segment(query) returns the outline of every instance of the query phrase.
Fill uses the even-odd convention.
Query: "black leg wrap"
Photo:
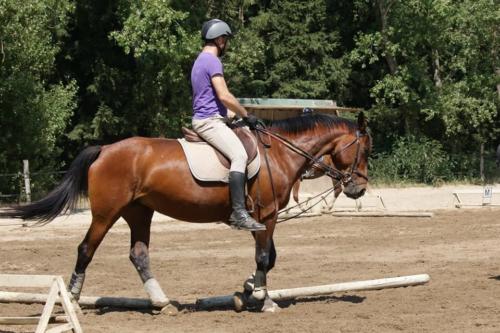
[[[258,249],[257,248],[255,258],[257,265],[257,270],[261,270],[262,271],[267,272],[269,264],[270,259],[269,252],[264,250]]]
[[[274,241],[272,239],[271,241],[271,245],[269,253],[269,262],[267,266],[267,272],[268,272],[273,268],[274,268],[277,256],[276,250],[274,245]]]
[[[266,277],[267,269],[269,262],[269,252],[263,250],[257,249],[256,254],[257,269],[255,273],[254,284],[254,288],[252,296],[258,300],[264,300],[267,294],[267,284]]]
[[[145,243],[137,243],[130,251],[130,255],[129,257],[131,261],[136,269],[143,283],[152,278],[154,278],[150,270],[149,257]],[[138,249],[138,251],[135,250]]]
[[[261,271],[262,270],[257,270],[255,274],[254,283],[254,289],[260,288],[267,285],[266,275],[265,272]]]

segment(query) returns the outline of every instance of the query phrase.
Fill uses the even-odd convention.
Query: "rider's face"
[[[224,36],[220,36],[215,39],[215,43],[218,45],[221,50],[227,51],[228,46],[229,44],[229,40],[228,38]]]

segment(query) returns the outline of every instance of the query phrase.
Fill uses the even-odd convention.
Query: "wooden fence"
[[[39,198],[52,189],[65,173],[67,171],[42,171],[30,172],[29,160],[23,160],[23,167],[18,173],[0,173],[0,189],[4,188],[0,192],[0,203],[11,203],[15,202],[20,203],[28,203],[35,199]]]

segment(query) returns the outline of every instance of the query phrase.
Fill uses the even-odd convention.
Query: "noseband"
[[[310,161],[312,166],[315,166],[320,169],[328,176],[340,182],[344,185],[351,181],[352,181],[352,175],[354,174],[368,181],[368,176],[357,170],[359,162],[360,146],[360,138],[366,135],[365,133],[360,133],[360,131],[356,129],[356,138],[351,142],[338,151],[333,153],[332,157],[344,151],[351,146],[355,144],[357,145],[355,159],[352,164],[349,172],[345,173],[324,163],[321,156],[317,158],[297,146],[279,134],[272,132],[261,126],[256,126],[255,129],[258,133],[263,133],[281,142],[290,149]]]

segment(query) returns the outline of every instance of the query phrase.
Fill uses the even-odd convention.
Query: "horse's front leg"
[[[264,247],[260,246],[258,241],[256,241],[256,247],[255,258],[257,266],[254,279],[254,288],[251,296],[256,299],[264,302],[264,303],[261,309],[262,312],[275,312],[279,310],[279,307],[269,296],[267,285],[267,273],[274,267],[276,259],[276,252],[273,240],[270,237],[266,242]]]
[[[241,298],[236,297],[235,301],[236,309],[241,310],[246,306],[251,307],[256,306],[261,307],[261,311],[266,312],[275,312],[280,308],[269,296],[267,286],[267,273],[274,267],[276,259],[276,251],[272,237],[264,240],[259,240],[258,235],[256,238],[256,246],[255,257],[257,269],[252,275],[250,275],[244,283],[244,293]]]

